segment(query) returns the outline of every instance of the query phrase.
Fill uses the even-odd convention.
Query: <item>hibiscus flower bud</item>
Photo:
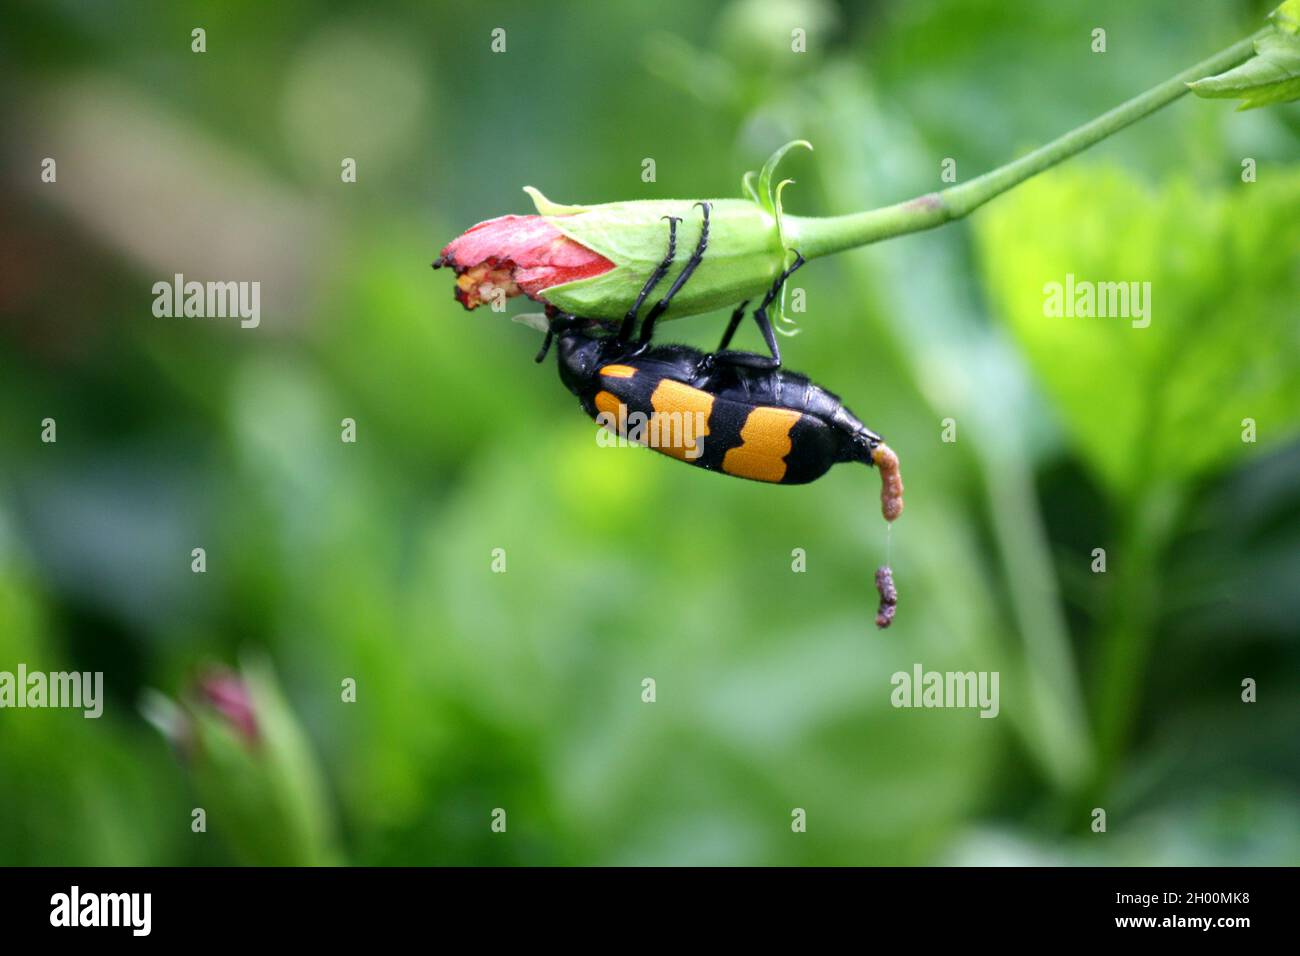
[[[259,738],[258,724],[248,686],[238,674],[225,668],[213,668],[204,673],[195,683],[196,697],[211,710],[248,745],[255,745]]]
[[[259,742],[260,734],[256,708],[249,685],[240,674],[226,667],[210,666],[188,685],[181,704],[155,691],[147,691],[141,703],[146,718],[159,729],[187,760],[194,760],[200,755],[203,735],[199,729],[206,724],[246,749],[255,749]]]
[[[306,734],[281,691],[268,662],[254,656],[237,671],[222,667],[206,667],[177,700],[151,690],[140,701],[143,715],[174,745],[193,785],[202,814],[193,818],[191,827],[212,825],[239,863],[254,865],[318,865],[339,861],[328,796]]]
[[[521,294],[564,312],[599,319],[621,319],[666,255],[669,234],[667,217],[678,218],[675,261],[656,292],[662,296],[685,265],[700,237],[703,219],[697,200],[643,200],[582,206],[553,203],[533,187],[525,187],[536,207],[536,215],[507,215],[478,224],[448,244],[433,265],[453,267],[457,276],[455,296],[467,309]],[[785,231],[780,202],[781,184],[772,185],[774,167],[787,150],[799,142],[778,149],[759,174],[748,174],[743,183],[748,198],[710,200],[709,242],[701,264],[662,317],[670,318],[710,311],[762,296],[794,256]]]

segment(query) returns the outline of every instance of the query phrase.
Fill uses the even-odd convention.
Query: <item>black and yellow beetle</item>
[[[874,465],[873,455],[884,440],[848,411],[838,397],[798,373],[718,363],[701,351],[682,345],[657,346],[630,352],[615,336],[600,334],[588,323],[567,323],[555,332],[561,379],[592,418],[626,436],[626,422],[641,417],[654,449],[705,469],[752,480],[788,484],[808,483],[822,476],[834,463],[855,461]]]
[[[625,423],[635,419],[646,423],[651,448],[710,471],[763,482],[798,484],[814,481],[840,461],[882,466],[882,509],[887,520],[892,521],[902,511],[902,485],[897,472],[897,459],[880,436],[865,425],[835,395],[798,373],[783,370],[766,311],[791,273],[802,264],[802,256],[776,280],[753,315],[772,353],[771,357],[726,349],[744,313],[745,302],[734,312],[719,349],[711,354],[683,345],[650,345],[653,323],[701,260],[708,242],[708,206],[704,204],[704,226],[699,244],[666,296],[649,311],[637,342],[630,339],[638,312],[647,295],[668,270],[674,255],[676,220],[669,219],[669,253],[642,290],[619,330],[604,322],[567,315],[551,315],[546,342],[537,358],[540,363],[555,340],[561,379],[592,418],[627,438]]]

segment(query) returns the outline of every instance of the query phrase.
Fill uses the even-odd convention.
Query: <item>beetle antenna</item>
[[[539,364],[544,361],[551,347],[554,337],[554,331],[547,331],[541,348],[535,357],[535,363]]]

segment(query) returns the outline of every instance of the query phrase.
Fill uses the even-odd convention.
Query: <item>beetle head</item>
[[[580,319],[564,316],[552,320],[551,332],[556,338],[556,349],[561,379],[568,388],[577,395],[596,378],[598,369],[606,364],[623,349],[623,345],[607,331],[604,325],[594,320]]]

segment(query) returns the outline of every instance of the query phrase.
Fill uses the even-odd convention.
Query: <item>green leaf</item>
[[[1269,18],[1277,29],[1293,35],[1300,33],[1300,0],[1287,0],[1271,13]]]
[[[1234,68],[1223,73],[1189,83],[1189,88],[1199,96],[1207,98],[1238,98],[1243,100],[1238,109],[1243,110],[1300,99],[1300,36],[1294,32],[1294,21],[1287,19],[1300,11],[1288,11],[1289,3],[1275,11],[1275,32],[1261,37],[1255,44],[1256,55]]]
[[[1011,328],[1086,463],[1116,496],[1128,495],[1149,482],[1179,483],[1234,463],[1300,431],[1300,379],[1293,371],[1300,340],[1297,323],[1300,283],[1295,251],[1300,248],[1300,171],[1276,172],[1265,181],[1215,191],[1184,181],[1156,191],[1115,170],[1074,167],[1032,180],[990,207],[977,223],[983,269],[993,306]],[[1052,284],[1074,286],[1077,306],[1083,283],[1139,283],[1149,323],[1130,305],[1130,317],[1086,317],[1062,314],[1051,308]],[[1243,419],[1255,420],[1259,444],[1243,442]]]

